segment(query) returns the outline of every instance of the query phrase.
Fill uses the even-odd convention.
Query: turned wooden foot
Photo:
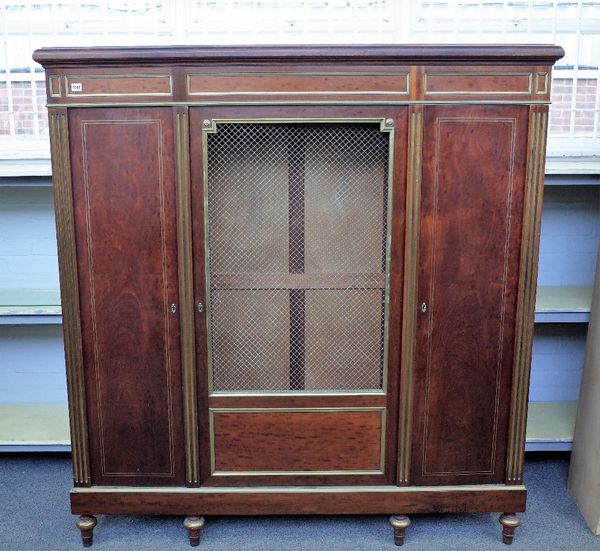
[[[515,513],[504,513],[499,517],[499,521],[502,526],[502,537],[503,543],[508,545],[512,544],[514,537],[514,533],[516,529],[520,524],[520,520]]]
[[[394,532],[394,541],[395,545],[400,546],[404,544],[405,537],[405,533],[406,529],[410,526],[411,523],[409,517],[404,515],[397,516],[391,516],[389,520],[393,528]]]
[[[200,542],[201,531],[205,523],[204,517],[194,516],[189,516],[185,518],[184,523],[183,523],[188,532],[189,540],[191,546],[198,546]]]
[[[94,516],[88,515],[81,515],[76,522],[76,526],[80,529],[82,541],[84,547],[90,547],[93,542],[93,530],[97,524],[97,520]]]

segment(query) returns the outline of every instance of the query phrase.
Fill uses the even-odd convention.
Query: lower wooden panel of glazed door
[[[167,108],[100,108],[70,110],[69,123],[78,263],[92,478],[93,484],[160,485],[184,485],[179,344],[176,225],[175,220],[175,182],[172,111]]]
[[[311,408],[279,410],[271,409],[230,410],[211,410],[213,437],[214,476],[238,475],[244,473],[258,475],[299,475],[309,472],[313,474],[383,474],[382,444],[385,432],[385,410],[381,408]]]
[[[519,106],[457,106],[427,106],[424,111],[423,166],[420,238],[420,266],[418,300],[422,306],[418,314],[415,375],[414,437],[410,479],[413,484],[463,484],[504,482],[505,474],[519,261],[526,147],[528,108]]]

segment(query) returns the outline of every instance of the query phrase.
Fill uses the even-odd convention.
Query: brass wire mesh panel
[[[388,175],[390,136],[374,123],[228,123],[218,123],[216,133],[207,133],[207,261],[209,321],[209,344],[213,391],[252,391],[381,390],[385,359],[386,267],[388,248]]]

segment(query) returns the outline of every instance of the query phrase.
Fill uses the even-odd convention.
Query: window
[[[0,158],[14,157],[31,158],[48,156],[48,130],[42,69],[30,59],[32,51],[41,46],[69,46],[167,44],[333,43],[556,43],[565,47],[566,55],[555,67],[551,113],[549,150],[554,154],[598,154],[600,150],[600,1],[533,0],[529,1],[487,0],[421,1],[397,0],[208,0],[163,2],[146,0],[91,2],[17,2],[8,0],[0,4],[0,15],[4,46],[0,59]]]

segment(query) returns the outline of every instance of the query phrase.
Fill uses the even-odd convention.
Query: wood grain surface
[[[70,112],[69,122],[73,168],[73,186],[81,297],[83,343],[93,484],[183,484],[182,411],[178,316],[170,310],[173,303],[177,309],[178,295],[172,114],[169,108],[130,108],[126,109],[83,109]]]
[[[215,471],[379,471],[381,467],[381,449],[382,411],[274,411],[214,411]]]
[[[419,302],[427,307],[418,316],[415,379],[414,443],[412,458],[413,484],[491,483],[503,481],[508,424],[523,192],[527,109],[520,107],[438,106],[425,108],[424,129],[420,251]]]
[[[133,491],[71,493],[71,509],[74,514],[88,514],[92,512],[104,514],[158,514],[187,515],[199,510],[208,515],[255,515],[276,514],[280,515],[343,514],[393,514],[400,510],[406,513],[446,513],[524,511],[527,491],[519,486],[508,492],[504,487],[492,487],[475,489],[447,488],[436,492],[419,489],[408,491],[399,488],[391,491],[371,491],[367,489],[352,491],[281,492],[271,491],[267,493],[242,491],[236,492],[229,488],[222,492],[215,488],[210,493],[182,492],[163,492],[141,493]]]

